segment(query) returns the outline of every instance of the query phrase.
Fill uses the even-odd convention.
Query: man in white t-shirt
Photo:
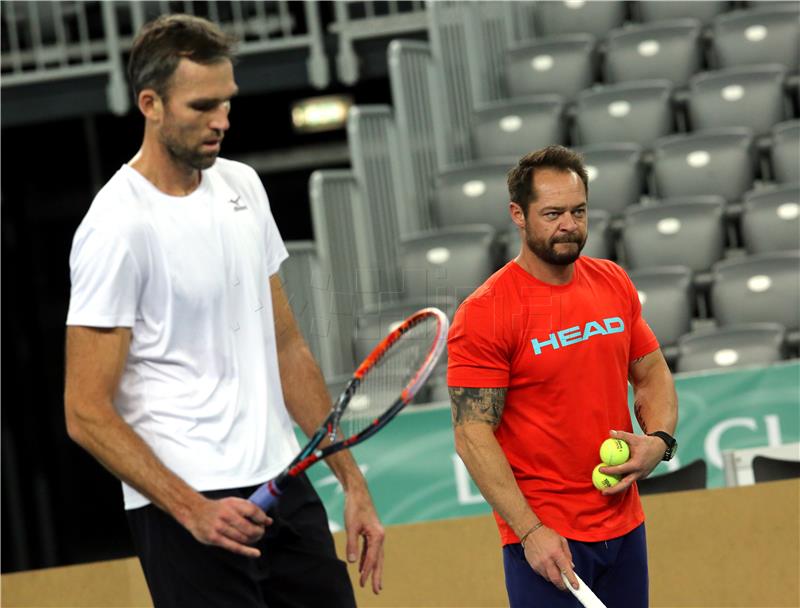
[[[139,557],[156,606],[354,606],[353,593],[344,563],[337,559],[323,506],[306,477],[298,479],[268,516],[246,498],[253,489],[281,471],[298,451],[292,419],[307,433],[314,432],[331,406],[324,380],[297,327],[276,271],[287,255],[260,179],[249,166],[217,157],[229,124],[230,99],[237,94],[232,65],[233,41],[209,21],[184,15],[171,15],[147,24],[134,41],[129,64],[130,81],[146,126],[141,148],[129,163],[122,166],[97,195],[75,235],[70,259],[72,288],[68,317],[65,405],[68,434],[122,481],[125,506]],[[370,580],[375,594],[381,589],[384,535],[364,479],[349,452],[327,460],[346,492],[347,559],[360,562],[360,585]]]

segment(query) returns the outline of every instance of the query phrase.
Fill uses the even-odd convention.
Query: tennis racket
[[[413,399],[430,375],[445,347],[449,323],[445,313],[435,308],[425,308],[413,314],[394,328],[360,364],[333,406],[331,412],[297,457],[277,476],[258,488],[248,499],[266,511],[276,503],[291,479],[298,476],[315,463],[337,452],[363,442],[384,427]],[[328,443],[323,447],[319,447],[327,437]]]

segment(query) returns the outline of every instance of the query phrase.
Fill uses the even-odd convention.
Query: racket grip
[[[259,487],[248,499],[265,511],[269,510],[273,506],[277,503],[282,493],[275,482],[275,480],[271,480]]]

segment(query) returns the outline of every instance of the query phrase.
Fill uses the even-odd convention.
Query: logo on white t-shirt
[[[234,205],[233,209],[236,211],[244,210],[248,208],[247,206],[240,202],[241,197],[239,196],[238,196],[234,199],[229,200],[230,203]]]

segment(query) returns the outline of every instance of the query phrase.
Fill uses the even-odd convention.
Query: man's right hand
[[[247,500],[235,497],[229,497],[217,500],[213,500],[202,497],[184,525],[198,542],[208,545],[217,546],[243,556],[255,558],[260,556],[260,551],[251,545],[257,542],[263,535],[267,526],[272,524],[272,520],[255,504]]]
[[[524,551],[525,556],[532,569],[560,589],[565,591],[566,587],[562,580],[561,573],[564,572],[574,589],[579,587],[573,570],[571,553],[567,540],[548,527],[543,526],[535,531],[525,540]]]

